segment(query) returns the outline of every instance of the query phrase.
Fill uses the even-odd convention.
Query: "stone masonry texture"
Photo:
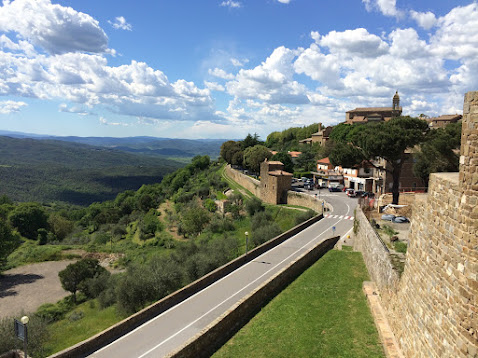
[[[428,194],[418,195],[414,204],[409,246],[404,272],[398,282],[394,279],[383,259],[377,261],[378,243],[371,243],[375,237],[366,234],[359,228],[356,247],[362,251],[366,262],[377,267],[370,270],[372,278],[376,280],[389,321],[405,357],[451,357],[455,358],[478,357],[478,96],[478,91],[465,94],[459,173],[436,173],[431,175]]]

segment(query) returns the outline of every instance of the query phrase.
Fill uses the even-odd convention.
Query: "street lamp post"
[[[24,341],[23,339],[24,345],[24,358],[27,358],[27,350],[28,336],[28,332],[27,325],[29,321],[29,317],[27,316],[23,316],[21,319],[22,324],[23,322],[24,328]]]
[[[246,240],[245,249],[245,253],[247,256],[248,250],[248,236],[249,234],[246,230],[245,235]]]

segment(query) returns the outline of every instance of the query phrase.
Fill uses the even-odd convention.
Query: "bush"
[[[295,225],[298,225],[314,217],[315,215],[315,213],[311,210],[307,210],[306,212],[302,212],[298,215],[296,216],[295,221]]]
[[[256,213],[259,212],[261,212],[265,210],[265,206],[263,204],[261,200],[255,197],[250,198],[252,199],[247,200],[245,204],[245,208],[249,215],[252,216]]]
[[[281,234],[282,233],[277,223],[273,222],[259,227],[252,230],[252,241],[254,245],[254,246],[258,246],[263,243]]]
[[[210,212],[215,212],[217,210],[217,206],[213,199],[206,199],[204,203],[204,207]]]
[[[48,332],[45,320],[35,314],[27,314],[30,319],[28,326],[28,350],[29,356],[38,357],[44,357],[46,354],[43,347],[48,337]],[[0,319],[0,352],[4,353],[16,349],[23,349],[23,342],[16,337],[13,328],[13,317],[5,317]],[[20,319],[20,316],[14,318]]]
[[[106,270],[91,278],[85,280],[82,286],[82,292],[89,298],[95,298],[99,296],[108,287],[111,274]]]

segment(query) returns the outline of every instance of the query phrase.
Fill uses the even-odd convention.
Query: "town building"
[[[260,168],[260,187],[261,199],[266,202],[272,204],[287,204],[287,192],[290,190],[292,182],[292,174],[284,170],[284,164],[279,161],[266,161],[262,162]]]
[[[318,125],[318,132],[312,134],[310,138],[307,138],[299,141],[299,143],[304,144],[309,144],[318,143],[322,146],[326,145],[325,144],[329,139],[330,134],[333,130],[333,126],[324,127],[320,122]]]
[[[400,107],[400,98],[397,91],[393,97],[392,102],[392,107],[372,107],[356,108],[350,111],[347,111],[346,114],[345,122],[349,124],[362,123],[374,122],[381,121],[388,121],[395,117],[399,117],[402,113],[402,107]]]
[[[455,123],[462,119],[462,115],[456,114],[454,115],[443,115],[438,117],[426,118],[427,123],[428,122],[429,126],[431,129],[442,128],[446,127],[447,125],[451,123]]]

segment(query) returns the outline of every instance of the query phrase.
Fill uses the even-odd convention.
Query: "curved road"
[[[344,193],[331,193],[322,190],[319,197],[326,200],[334,208],[323,219],[219,280],[199,292],[147,322],[108,345],[93,353],[90,357],[99,358],[107,357],[124,358],[136,357],[141,358],[163,357],[176,350],[193,337],[240,300],[310,248],[327,238],[339,235],[343,237],[350,231],[353,225],[353,211],[357,200],[348,198]],[[314,196],[317,191],[307,192]]]

